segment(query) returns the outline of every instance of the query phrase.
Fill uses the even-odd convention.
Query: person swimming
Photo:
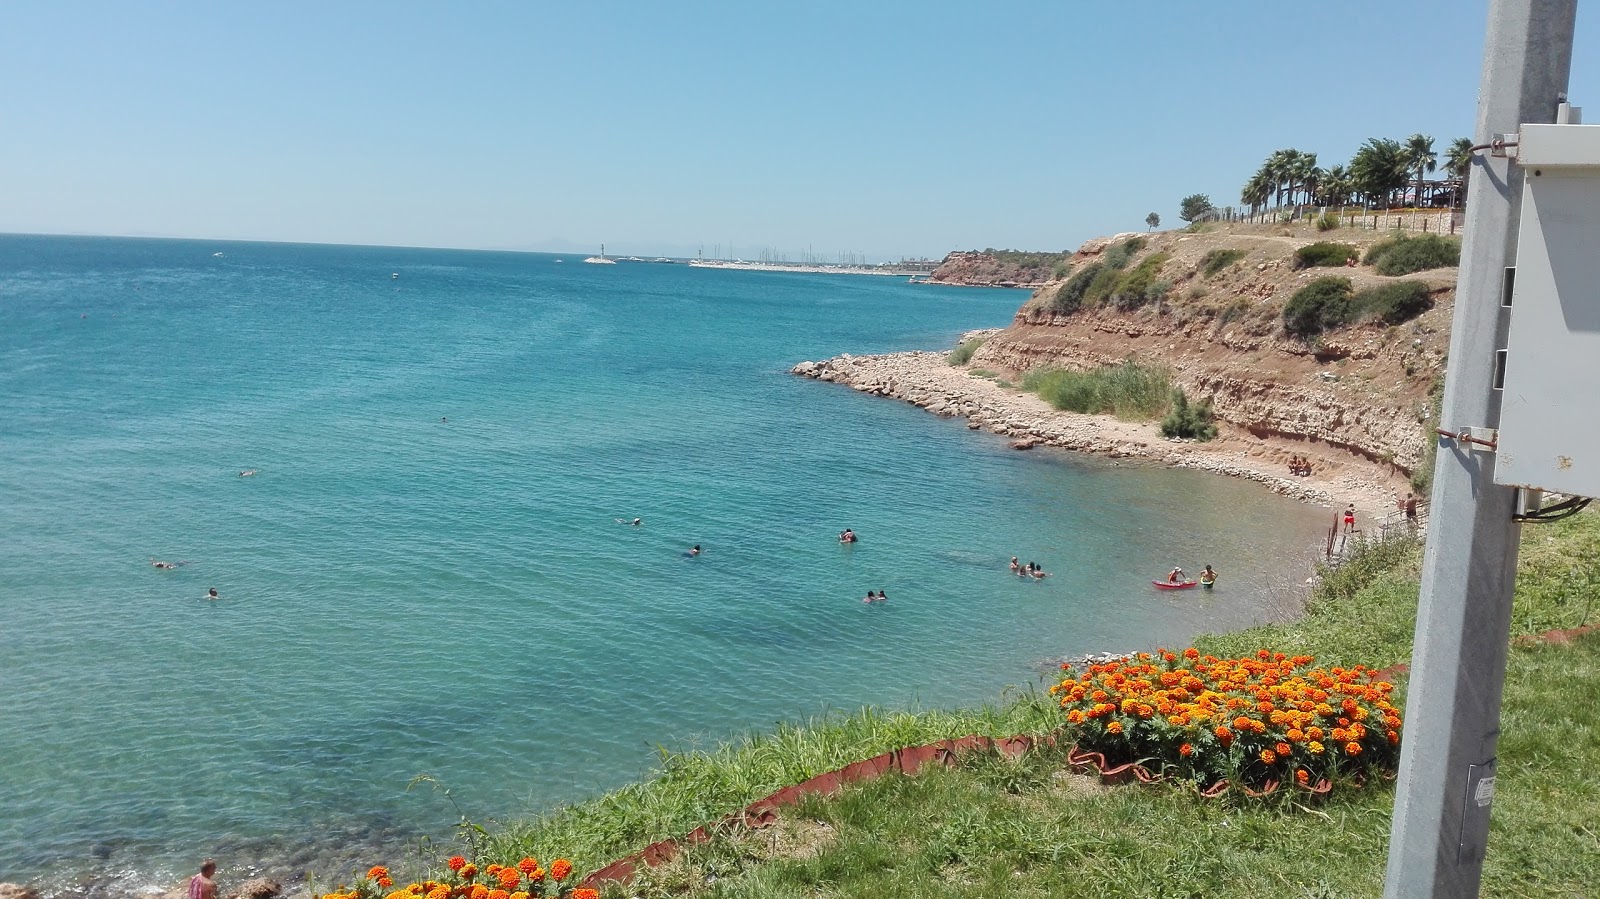
[[[1014,556],[1010,558],[1009,570],[1014,573],[1021,573],[1021,566],[1018,557]]]
[[[873,590],[869,590],[862,601],[865,603],[871,603],[875,601],[875,594]]]
[[[846,528],[839,536],[839,542],[843,544],[848,544],[856,542],[857,538],[852,529]]]
[[[243,477],[247,477],[256,475],[258,473],[258,469],[241,470],[238,476]]]
[[[206,599],[214,600],[219,599],[219,595],[217,589],[213,587],[208,588]]]
[[[642,519],[637,517],[630,520],[623,518],[615,518],[614,520],[618,523],[622,523],[637,527],[642,524]]]
[[[688,551],[687,555],[691,557],[695,557],[701,554],[701,549],[700,545],[696,544]]]

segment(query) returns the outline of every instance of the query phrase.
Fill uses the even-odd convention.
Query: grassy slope
[[[1385,788],[1340,792],[1312,808],[1288,799],[1201,801],[1174,787],[1105,789],[1065,773],[1059,759],[1037,755],[1021,763],[978,757],[959,770],[881,779],[826,801],[810,801],[769,832],[727,834],[638,882],[626,895],[809,896],[1191,896],[1270,890],[1297,896],[1375,896],[1380,892],[1393,791]],[[884,749],[969,732],[997,734],[1047,730],[1052,716],[1036,694],[998,710],[910,715],[860,715],[746,740],[709,755],[670,756],[660,777],[538,820],[507,828],[492,848],[496,855],[568,853],[587,869],[661,837],[678,835],[781,786]],[[1510,659],[1501,745],[1501,781],[1485,878],[1485,895],[1592,896],[1593,871],[1600,870],[1600,784],[1582,772],[1600,768],[1600,635],[1569,647],[1515,648]],[[1385,665],[1408,657],[1416,596],[1417,546],[1396,542],[1329,576],[1304,620],[1196,641],[1207,652],[1251,651],[1261,646],[1316,654],[1321,662]],[[1579,625],[1600,582],[1600,515],[1587,514],[1563,523],[1526,529],[1514,621],[1518,634]]]

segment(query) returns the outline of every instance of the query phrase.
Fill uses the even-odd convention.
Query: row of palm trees
[[[1409,184],[1416,183],[1414,202],[1421,205],[1425,175],[1438,169],[1439,154],[1434,151],[1434,138],[1418,133],[1403,142],[1384,138],[1369,138],[1346,165],[1335,165],[1325,169],[1318,166],[1316,154],[1292,149],[1278,150],[1269,156],[1241,190],[1241,201],[1254,214],[1270,206],[1307,205],[1343,207],[1355,203],[1387,208]],[[1448,177],[1463,184],[1471,162],[1472,144],[1468,138],[1457,138],[1444,153],[1444,170]],[[1452,202],[1464,202],[1463,194]]]

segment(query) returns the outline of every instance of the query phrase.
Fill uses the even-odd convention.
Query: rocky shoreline
[[[1315,505],[1338,506],[1353,502],[1364,515],[1382,518],[1395,508],[1401,485],[1399,475],[1375,463],[1346,452],[1319,453],[1319,465],[1311,477],[1290,476],[1280,460],[1287,450],[1305,451],[1302,444],[1276,445],[1272,437],[1259,437],[1219,422],[1219,438],[1205,443],[1164,438],[1154,422],[1126,422],[1111,417],[1058,411],[1032,394],[1009,388],[948,363],[944,352],[915,351],[867,356],[842,355],[826,360],[801,362],[791,369],[792,374],[840,384],[868,394],[906,401],[941,416],[964,417],[970,430],[983,430],[1012,439],[1012,447],[1019,450],[1048,446],[1114,458],[1140,459],[1256,481],[1273,492]],[[963,334],[961,340],[992,337],[996,329]]]

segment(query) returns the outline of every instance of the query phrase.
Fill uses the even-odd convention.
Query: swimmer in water
[[[168,570],[176,569],[178,566],[172,563],[161,560],[158,560],[151,557],[150,564],[157,569]]]
[[[863,601],[865,603],[871,603],[875,601],[875,594],[873,590],[868,590]]]
[[[843,544],[848,544],[856,542],[857,538],[852,529],[846,528],[839,536],[839,542]]]
[[[208,588],[206,599],[215,600],[219,599],[219,595],[216,587]]]
[[[247,470],[242,470],[239,474],[240,477],[247,477],[256,475],[258,473],[258,469],[251,469]]]
[[[617,518],[613,519],[618,523],[628,524],[635,527],[642,525],[642,519],[640,518],[636,517],[630,520],[622,518]]]
[[[691,557],[695,557],[701,554],[701,549],[700,545],[696,544],[691,549],[687,554]]]
[[[1013,556],[1010,560],[1009,569],[1014,573],[1020,572],[1021,568],[1018,557]]]

